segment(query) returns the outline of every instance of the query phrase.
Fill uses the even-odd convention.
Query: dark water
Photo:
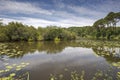
[[[13,50],[11,49],[15,49],[17,51],[22,51],[22,53],[17,55],[14,55],[10,57],[7,54],[1,55],[0,60],[0,69],[2,69],[4,63],[17,64],[21,63],[22,62],[26,62],[30,63],[30,64],[20,71],[16,72],[19,75],[26,71],[29,72],[30,78],[30,80],[50,80],[50,76],[51,74],[57,77],[57,80],[59,80],[59,75],[63,75],[64,80],[71,80],[71,72],[77,71],[75,72],[80,75],[82,74],[82,71],[84,71],[84,79],[87,80],[91,80],[96,76],[95,74],[99,73],[104,74],[96,79],[99,80],[104,80],[102,79],[110,80],[106,78],[111,77],[111,80],[116,80],[117,80],[117,72],[119,72],[120,70],[120,42],[116,41],[64,41],[60,42],[29,42],[10,43],[4,43],[9,46],[5,49]],[[1,77],[6,76],[7,76],[8,73],[4,74],[0,74]]]

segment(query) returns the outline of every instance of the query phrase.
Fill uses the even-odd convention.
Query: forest
[[[59,27],[55,26],[48,26],[44,28],[42,27],[35,28],[34,26],[30,26],[23,24],[19,22],[10,22],[7,24],[3,24],[2,20],[1,22],[0,20],[0,42],[4,42],[17,41],[62,41],[67,40],[84,39],[95,39],[100,40],[98,39],[107,40],[120,40],[120,26],[116,26],[116,25],[120,20],[120,12],[111,12],[109,13],[108,13],[105,17],[98,20],[94,22],[92,26],[77,27],[77,26],[66,28]]]

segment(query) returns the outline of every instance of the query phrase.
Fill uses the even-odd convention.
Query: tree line
[[[73,32],[72,34],[71,32],[66,30],[66,29],[54,26],[49,26],[45,28],[39,27],[37,29],[33,26],[24,25],[21,23],[15,22],[11,22],[6,25],[1,23],[0,26],[0,41],[33,41],[48,40],[71,40],[76,38],[76,36]]]
[[[79,39],[80,38],[81,40],[81,38],[90,39],[98,39],[113,40],[120,40],[120,26],[115,27],[117,26],[116,25],[120,20],[120,12],[115,12],[117,13],[113,12],[109,12],[111,13],[108,13],[105,17],[94,22],[93,26],[78,27],[72,27],[68,28],[69,31],[74,32],[75,32]]]
[[[120,20],[120,12],[115,13],[113,12],[109,12],[111,13],[107,13],[109,14],[103,18],[96,21],[95,22],[93,25],[93,26],[78,27],[74,26],[76,27],[63,28],[55,26],[48,26],[44,28],[40,27],[37,28],[37,29],[33,26],[24,25],[24,24],[17,22],[11,22],[7,24],[3,24],[1,20],[0,24],[0,42],[9,41],[38,41],[45,40],[43,41],[47,40],[50,41],[50,40],[54,41],[67,40],[84,39],[105,39],[109,40],[114,39],[119,40],[120,38],[120,26],[118,27],[116,27],[116,25]]]

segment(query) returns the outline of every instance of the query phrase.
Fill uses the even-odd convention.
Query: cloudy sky
[[[0,19],[3,19],[3,22],[6,23],[13,21],[16,21],[21,22],[28,25],[32,25],[36,27],[40,26],[43,27],[51,25],[62,26],[62,27],[79,26],[83,26],[92,25],[94,22],[95,21],[105,16],[110,12],[112,11],[115,12],[119,12],[120,10],[120,0],[0,0]]]

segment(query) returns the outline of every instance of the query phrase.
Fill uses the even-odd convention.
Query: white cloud
[[[100,11],[106,13],[113,11],[114,12],[119,12],[120,10],[120,0],[103,0],[105,1],[100,4],[94,5],[89,5],[93,8],[97,10],[95,11]]]
[[[65,5],[67,4],[63,3],[63,0],[58,0],[60,1],[56,0],[53,0],[54,3],[57,8],[60,9],[58,8],[65,10],[63,9],[67,9],[64,11],[69,10],[72,10],[72,12],[77,12],[75,13],[81,16],[88,16],[89,17],[90,16],[96,18],[100,17],[99,16],[103,17],[105,14],[104,12],[97,11],[94,9],[90,9],[90,8],[86,6],[86,7],[74,5]],[[65,13],[66,12],[64,12],[64,13]],[[61,13],[60,12],[60,14],[61,14]]]
[[[67,19],[59,21],[51,21],[42,19],[32,18],[25,17],[21,17],[21,19],[13,19],[7,18],[3,18],[3,22],[7,24],[9,22],[13,21],[17,22],[15,21],[20,22],[24,23],[22,24],[32,25],[36,27],[37,29],[38,26],[45,27],[50,25],[54,25],[64,27],[76,26],[80,26],[89,25],[94,21],[90,20],[92,21],[88,20],[88,21],[85,19],[84,18],[81,22],[70,19]]]
[[[19,17],[15,16],[11,18],[5,18],[3,17],[5,23],[11,22],[12,21],[16,21],[21,22],[28,25],[32,25],[36,27],[40,26],[44,27],[46,26],[53,25],[65,27],[75,26],[79,26],[92,25],[92,24],[95,20],[93,19],[85,18],[81,16],[75,16],[75,14],[71,13],[68,12],[64,10],[62,11],[50,10],[46,10],[39,7],[35,6],[30,3],[26,3],[13,1],[7,1],[9,0],[4,1],[2,0],[2,3],[0,3],[0,6],[2,6],[5,8],[0,9],[0,11],[5,10],[7,10],[11,12],[12,13],[17,13],[15,14],[20,13],[31,14],[31,17]],[[40,13],[40,14],[36,16],[40,16],[42,12],[43,13],[44,13],[51,18],[53,18],[53,17],[59,20],[53,21],[49,20],[40,18],[33,18],[33,15],[36,15],[33,13]],[[50,15],[48,14],[46,13],[50,13]],[[6,16],[5,14],[6,17],[10,15],[8,15]],[[2,16],[4,16],[3,14]]]
[[[97,17],[100,16],[102,17],[104,14],[103,12],[99,12],[94,10],[92,10],[88,8],[77,6],[68,6],[68,8],[69,8],[75,12],[76,12],[81,15],[85,15]]]
[[[25,3],[21,2],[14,1],[6,0],[1,0],[0,3],[0,11],[6,11],[12,13],[17,13],[15,14],[19,13],[30,14],[40,13],[38,14],[44,14],[51,15],[52,13],[46,10],[39,7],[35,6],[35,4],[33,4],[26,2]]]
[[[53,3],[57,4],[55,5],[59,7],[56,7],[61,9],[59,10],[60,9],[57,10],[53,9],[49,10],[45,9],[42,8],[37,6],[38,4],[36,3],[32,4],[34,3],[24,2],[19,2],[11,0],[12,1],[8,0],[1,0],[0,3],[0,12],[8,11],[9,13],[14,14],[22,13],[23,14],[29,14],[32,16],[30,17],[23,17],[21,14],[20,17],[14,16],[12,17],[14,18],[10,18],[11,16],[8,18],[4,18],[10,15],[8,15],[0,14],[0,15],[4,20],[5,24],[6,23],[13,21],[16,21],[21,22],[28,25],[32,25],[36,27],[40,26],[44,27],[46,26],[53,25],[65,27],[76,26],[81,26],[92,25],[97,19],[101,18],[107,14],[103,11],[99,11],[99,12],[94,9],[92,9],[85,7],[78,6],[72,5],[74,6],[67,5],[63,3],[62,2],[62,1],[57,2],[57,0],[55,0],[55,2]],[[37,17],[41,16],[46,15],[47,18],[52,18],[50,19],[55,18],[56,20],[57,21],[52,21],[49,19],[38,18],[34,18],[34,15],[39,16]],[[68,10],[68,9],[73,11],[71,14]],[[100,10],[103,10],[102,7],[99,7]],[[107,8],[110,7],[109,5]],[[97,7],[95,6],[94,6],[92,7]],[[107,3],[106,6],[108,5]],[[77,16],[75,15],[78,14]],[[118,7],[117,5],[116,7]]]

